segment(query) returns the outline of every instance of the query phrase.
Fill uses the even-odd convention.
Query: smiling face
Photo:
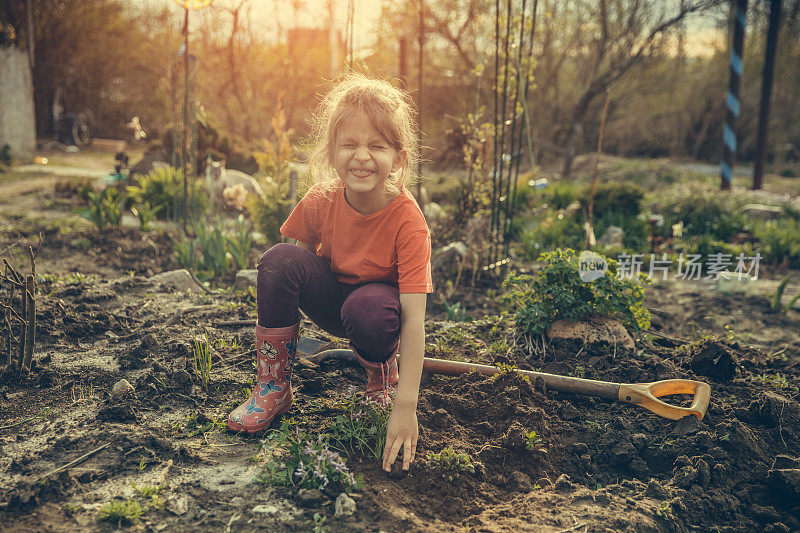
[[[330,149],[331,164],[344,184],[348,202],[362,214],[367,214],[379,210],[389,202],[384,193],[387,179],[401,168],[403,153],[399,152],[380,134],[367,114],[360,110],[354,110],[341,120]]]

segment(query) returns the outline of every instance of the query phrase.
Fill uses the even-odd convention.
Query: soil
[[[357,509],[353,517],[334,517],[334,493],[310,499],[291,488],[270,487],[252,482],[263,468],[262,436],[243,436],[217,428],[252,383],[254,351],[251,327],[219,324],[256,317],[252,294],[224,290],[200,294],[166,289],[147,278],[175,267],[170,240],[163,232],[116,229],[98,233],[69,213],[78,203],[68,185],[46,178],[29,188],[0,183],[0,250],[23,274],[28,272],[26,249],[39,246],[36,351],[31,373],[6,368],[0,375],[0,531],[115,531],[119,525],[97,519],[101,506],[135,496],[135,486],[160,485],[163,504],[124,528],[137,531],[303,531],[326,527],[331,531],[695,531],[800,531],[800,313],[771,314],[765,297],[720,294],[707,285],[672,283],[647,287],[647,305],[653,312],[652,333],[637,337],[633,351],[599,342],[576,349],[567,343],[550,343],[545,350],[531,350],[514,333],[512,318],[500,316],[491,280],[478,280],[475,289],[457,288],[451,299],[462,302],[471,322],[449,322],[441,299],[430,297],[426,356],[498,364],[619,383],[636,383],[675,378],[697,379],[711,384],[712,401],[704,418],[664,419],[634,405],[558,392],[509,370],[492,379],[473,374],[457,377],[424,375],[418,412],[421,436],[411,472],[386,475],[375,461],[353,456],[347,464],[365,478],[364,488],[355,494]],[[363,386],[363,370],[348,364],[318,365],[304,363],[292,382],[297,391],[295,406],[286,416],[315,433],[336,415],[336,400],[348,398]],[[192,371],[192,341],[205,334],[216,342],[209,387],[203,388]],[[472,457],[474,472],[441,473],[423,458],[449,446]],[[136,392],[116,399],[109,392],[124,377]],[[328,338],[307,320],[302,333],[317,338]],[[685,407],[691,399],[681,395],[667,399]],[[56,470],[101,447],[78,464]],[[532,446],[527,436],[533,430],[539,438]]]

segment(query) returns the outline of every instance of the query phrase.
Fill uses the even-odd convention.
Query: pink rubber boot
[[[365,394],[365,398],[385,406],[391,406],[392,402],[390,392],[394,392],[399,380],[399,376],[397,360],[397,351],[394,352],[386,362],[378,363],[368,361],[360,356],[354,349],[357,359],[366,372],[367,376],[367,389]]]
[[[229,416],[227,424],[231,430],[253,433],[266,429],[274,418],[288,411],[292,405],[291,376],[290,364],[295,355],[299,330],[299,321],[296,325],[280,328],[265,328],[256,324],[257,380],[250,398],[234,410]]]

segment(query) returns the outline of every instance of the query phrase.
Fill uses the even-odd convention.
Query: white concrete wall
[[[28,158],[32,156],[36,147],[35,124],[35,116],[33,96],[32,78],[26,51],[22,49],[0,49],[0,147],[8,143],[15,158]]]

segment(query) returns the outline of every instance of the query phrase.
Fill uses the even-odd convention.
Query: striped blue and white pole
[[[726,98],[726,120],[723,130],[723,157],[721,163],[721,189],[726,190],[732,187],[733,169],[737,146],[736,131],[736,120],[740,112],[739,89],[743,68],[743,49],[746,21],[746,16],[748,0],[733,0],[735,4],[734,11],[734,29],[733,44],[730,59],[730,75],[729,86]]]

